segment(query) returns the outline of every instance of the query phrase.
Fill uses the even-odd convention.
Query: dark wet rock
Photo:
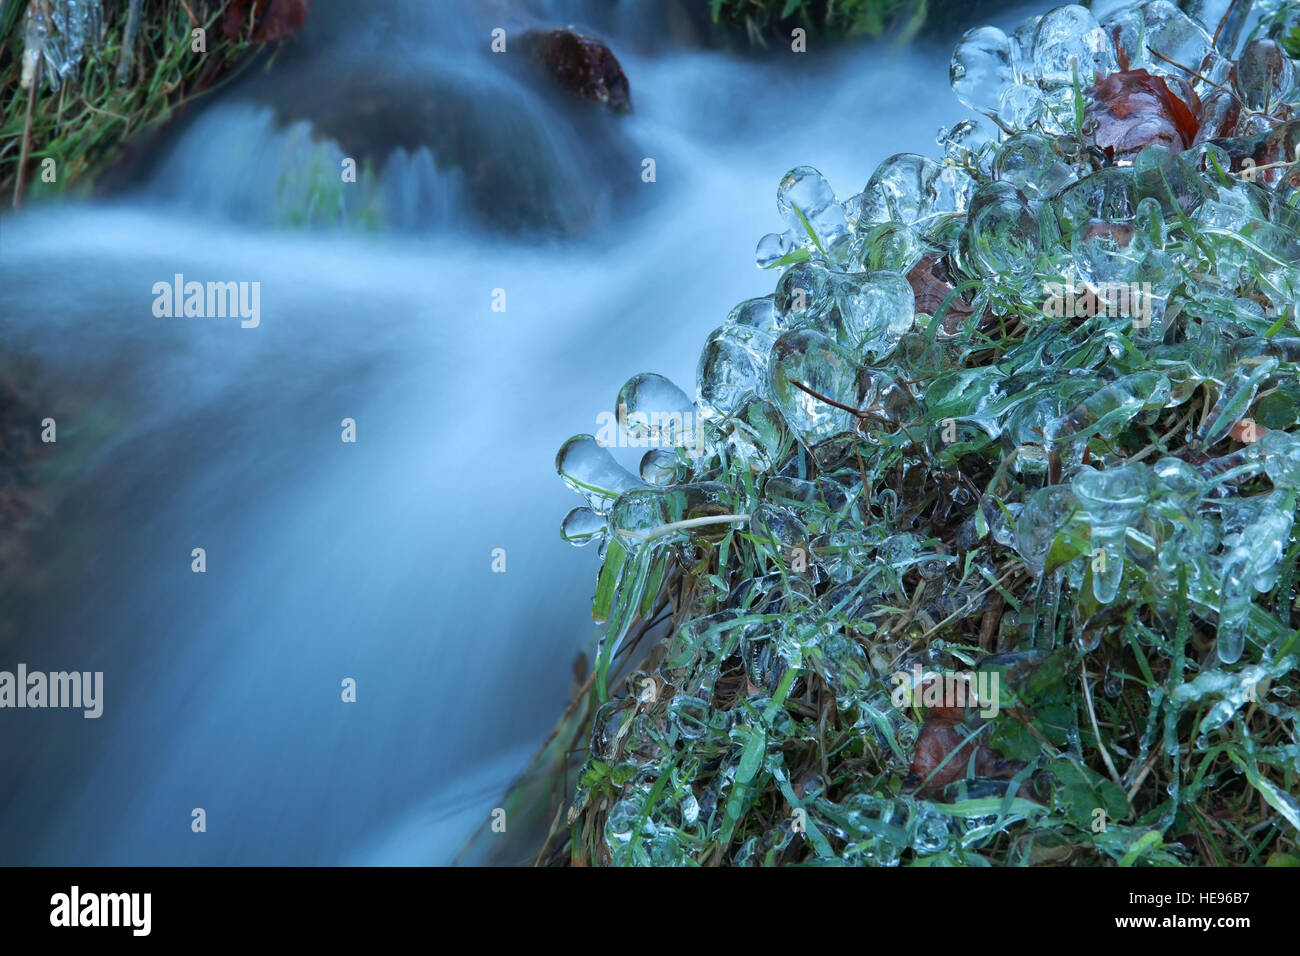
[[[544,66],[563,88],[585,99],[595,101],[620,113],[631,110],[629,82],[617,59],[604,42],[596,37],[581,34],[571,29],[559,29],[548,31],[530,31],[521,38],[527,53]]]
[[[0,375],[0,582],[4,582],[7,591],[11,591],[21,577],[26,560],[29,536],[45,512],[44,497],[34,472],[45,447],[39,440],[41,417],[30,395],[11,380]],[[6,616],[0,612],[0,641],[6,638]]]
[[[252,44],[264,44],[287,39],[298,33],[304,25],[312,0],[233,0],[227,8],[222,27],[223,35],[230,40],[238,39],[250,20],[255,24],[251,38]]]

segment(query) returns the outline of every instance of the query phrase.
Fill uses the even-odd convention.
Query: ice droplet
[[[618,394],[617,406],[626,425],[626,431],[635,448],[637,443],[652,443],[662,447],[673,446],[690,447],[696,445],[699,438],[696,407],[689,397],[670,380],[658,373],[638,373],[627,381]]]
[[[615,499],[625,491],[641,486],[641,482],[617,463],[608,449],[598,444],[594,436],[587,434],[580,434],[568,440],[557,453],[556,462],[557,473],[569,487],[586,497],[592,510],[599,515],[607,514]]]
[[[787,172],[778,187],[777,200],[778,210],[797,241],[814,245],[820,242],[821,248],[827,248],[849,230],[844,208],[836,200],[833,190],[819,171],[810,166],[800,166]]]
[[[959,101],[976,112],[993,113],[997,111],[1004,90],[1015,84],[1016,79],[1013,67],[1011,42],[1002,30],[989,25],[969,30],[956,45],[950,66],[950,83]]]
[[[578,547],[585,546],[604,537],[607,527],[605,518],[586,507],[580,507],[572,510],[563,521],[562,536],[571,544]]]
[[[678,479],[679,465],[676,453],[669,449],[651,449],[643,457],[640,463],[639,470],[642,479],[650,485],[659,486],[666,486],[672,484]]]

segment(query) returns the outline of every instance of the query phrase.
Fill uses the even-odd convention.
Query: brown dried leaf
[[[1091,91],[1085,111],[1085,131],[1090,131],[1091,141],[1109,155],[1130,155],[1149,145],[1158,145],[1180,151],[1192,146],[1199,128],[1200,102],[1189,88],[1190,105],[1173,94],[1164,77],[1151,75],[1145,68],[1116,72],[1098,80]]]
[[[966,741],[968,733],[953,722],[928,720],[923,725],[917,739],[910,771],[922,780],[922,792],[933,793],[966,776],[971,757],[979,748],[974,740]]]

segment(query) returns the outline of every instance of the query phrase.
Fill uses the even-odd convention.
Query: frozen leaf
[[[1085,113],[1085,128],[1089,141],[1113,156],[1129,156],[1152,144],[1180,150],[1190,147],[1195,141],[1199,126],[1196,115],[1200,108],[1199,102],[1185,103],[1172,93],[1163,77],[1152,75],[1145,68],[1108,74],[1097,81],[1091,91]]]

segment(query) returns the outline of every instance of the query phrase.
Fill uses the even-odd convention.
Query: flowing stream
[[[449,860],[552,727],[569,698],[573,660],[589,641],[597,555],[564,544],[558,524],[576,501],[554,474],[554,453],[570,434],[592,431],[628,376],[655,369],[692,391],[699,347],[737,301],[770,292],[777,276],[753,267],[757,238],[780,227],[773,195],[787,168],[815,164],[844,197],[859,191],[878,162],[898,151],[935,154],[935,130],[963,116],[947,85],[947,58],[963,22],[929,46],[852,45],[838,52],[746,58],[678,43],[665,16],[559,2],[535,5],[527,22],[591,24],[612,46],[629,78],[634,112],[618,118],[564,95],[487,48],[502,5],[472,2],[349,4],[319,1],[303,37],[270,75],[251,75],[198,105],[108,199],[33,206],[0,219],[0,348],[32,364],[58,425],[56,508],[33,542],[31,567],[0,582],[8,635],[0,645],[0,669],[103,671],[103,716],[93,721],[72,710],[9,710],[0,716],[0,862],[53,864],[436,863]],[[345,129],[377,101],[389,115],[416,108],[429,92],[462,104],[429,126],[435,149],[406,146],[380,167],[371,194],[393,229],[291,228],[283,219],[303,164],[322,157],[337,171],[342,148],[312,142],[311,130]],[[156,317],[154,283],[188,280],[260,282],[260,319]],[[436,157],[500,150],[515,152],[474,175],[441,171]],[[206,549],[206,573],[191,572],[192,548]],[[341,701],[341,681],[356,679],[357,702]],[[206,833],[191,832],[192,809],[206,811]],[[341,441],[343,419],[356,421],[356,443]],[[655,159],[656,182],[641,181],[645,157]],[[505,549],[506,573],[492,571],[495,548]],[[495,289],[505,290],[506,311],[492,311]]]

